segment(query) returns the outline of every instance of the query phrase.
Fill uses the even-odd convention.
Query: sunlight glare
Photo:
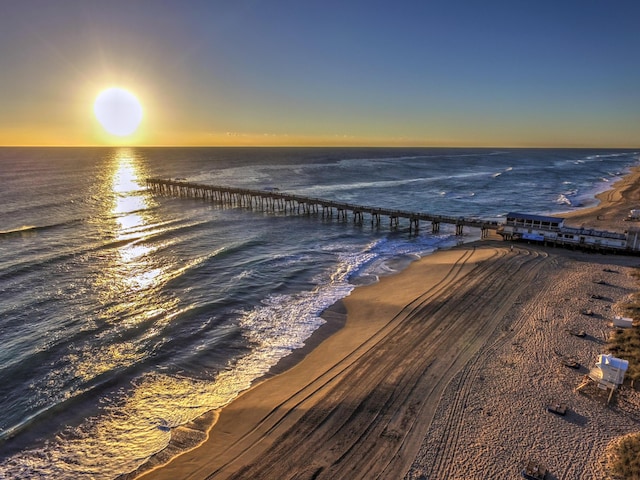
[[[94,112],[96,117],[99,122],[107,132],[113,135],[122,137],[133,134],[137,129],[143,117],[143,110],[141,105],[135,95],[125,89],[113,87],[102,91],[97,97],[94,103]]]

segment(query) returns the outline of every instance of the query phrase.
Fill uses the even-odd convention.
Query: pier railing
[[[259,190],[195,183],[179,180],[148,178],[146,182],[148,189],[157,194],[180,197],[200,198],[225,205],[260,209],[266,211],[279,211],[287,213],[322,213],[322,217],[331,217],[335,214],[340,219],[347,219],[350,213],[355,223],[363,223],[365,214],[369,215],[372,225],[380,225],[382,217],[387,217],[391,228],[398,228],[400,219],[408,219],[410,231],[418,231],[420,222],[429,222],[433,233],[439,232],[440,224],[449,224],[455,226],[456,235],[462,235],[464,226],[480,229],[482,238],[486,237],[489,231],[498,229],[503,223],[495,221],[460,216],[458,217],[354,204],[282,192],[276,189]]]

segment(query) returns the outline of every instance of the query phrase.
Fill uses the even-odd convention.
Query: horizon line
[[[460,148],[489,149],[498,148],[521,149],[602,149],[629,150],[640,149],[640,145],[634,146],[588,146],[566,145],[562,146],[518,145],[370,145],[366,144],[358,145],[328,145],[324,144],[312,145],[202,145],[108,145],[100,144],[78,145],[17,145],[0,145],[0,148],[348,148],[384,148],[391,149],[395,148],[399,149],[418,148]]]

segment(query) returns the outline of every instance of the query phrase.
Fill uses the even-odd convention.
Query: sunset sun
[[[123,137],[133,134],[137,129],[143,117],[143,110],[141,104],[134,94],[124,89],[114,87],[103,91],[97,96],[94,105],[94,112],[98,121],[107,132],[113,135]]]

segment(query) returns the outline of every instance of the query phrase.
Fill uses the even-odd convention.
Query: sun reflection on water
[[[75,376],[86,380],[106,372],[135,364],[150,354],[146,339],[152,337],[160,331],[179,301],[175,297],[162,293],[162,287],[170,276],[171,266],[158,263],[158,259],[152,254],[163,246],[153,239],[154,235],[163,230],[161,221],[154,217],[153,200],[147,193],[142,180],[145,174],[143,163],[133,150],[123,148],[114,152],[104,178],[102,194],[104,208],[101,223],[102,236],[105,242],[96,259],[96,274],[92,280],[100,307],[95,314],[94,323],[99,329],[98,338],[89,347],[82,347],[67,358],[74,365]]]
[[[142,190],[142,186],[138,183],[138,165],[136,161],[136,158],[129,149],[119,149],[116,154],[117,169],[114,173],[113,178],[113,191],[117,193],[127,193]]]
[[[118,227],[116,234],[117,238],[121,239],[125,237],[133,230],[145,226],[146,222],[145,218],[143,214],[148,208],[148,198],[144,193],[144,188],[139,182],[139,167],[135,156],[131,155],[127,149],[119,151],[116,157],[116,169],[113,174],[112,181],[112,190],[114,197],[114,205],[111,212],[115,216]]]
[[[114,271],[117,275],[116,282],[127,291],[131,293],[153,287],[155,281],[162,273],[161,268],[152,268],[147,257],[152,250],[150,246],[141,243],[144,239],[144,232],[153,221],[149,217],[149,198],[141,184],[140,176],[140,168],[136,156],[128,149],[119,149],[115,159],[115,169],[112,178],[112,190],[114,197],[114,202],[111,212],[115,220],[115,226],[114,236],[119,241],[133,240],[118,248]]]

